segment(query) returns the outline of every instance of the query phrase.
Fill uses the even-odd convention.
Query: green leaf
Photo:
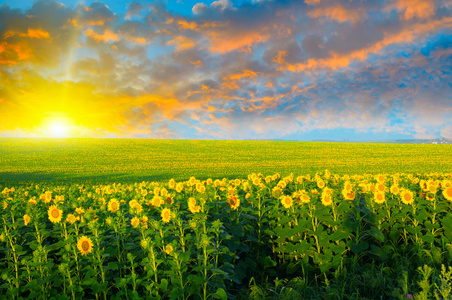
[[[182,297],[184,293],[184,291],[180,288],[173,288],[170,295],[170,299],[178,299]]]
[[[368,234],[377,239],[381,242],[384,242],[385,238],[382,232],[376,227],[372,227],[368,232]]]
[[[187,278],[189,282],[193,285],[201,285],[205,282],[203,282],[203,278],[200,276],[192,274],[190,274]]]
[[[433,243],[435,241],[435,237],[434,236],[431,232],[427,232],[425,235],[421,236],[421,239],[426,242],[429,243]]]
[[[269,267],[273,267],[277,265],[277,263],[273,260],[272,260],[270,256],[266,256],[262,261],[262,264],[263,262],[264,266]]]
[[[349,242],[349,246],[354,253],[357,254],[364,252],[368,248],[369,244],[365,241],[364,241],[357,244],[353,242]]]
[[[228,273],[222,270],[217,268],[214,268],[209,270],[212,272],[212,275],[228,275]]]
[[[343,239],[347,239],[350,235],[347,231],[339,229],[329,236],[330,240],[333,241],[338,241]]]
[[[298,268],[300,268],[298,263],[297,263],[292,262],[287,265],[286,270],[287,274],[289,274],[289,275],[294,273],[300,269]]]
[[[213,296],[217,299],[227,300],[227,295],[224,289],[222,288],[218,288],[216,292]]]
[[[109,262],[108,264],[108,268],[110,268],[112,270],[118,270],[118,264],[115,262]]]
[[[166,292],[168,287],[168,280],[166,279],[162,279],[160,283],[159,285],[158,283],[158,287],[164,292]]]

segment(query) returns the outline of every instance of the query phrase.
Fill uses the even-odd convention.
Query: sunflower
[[[390,189],[390,192],[395,195],[398,195],[400,191],[399,187],[396,185],[392,185]]]
[[[196,186],[196,191],[199,193],[203,194],[206,190],[205,186],[201,183],[197,183]]]
[[[361,193],[359,194],[366,193],[368,189],[366,184],[361,183],[360,185],[359,183],[359,187],[362,189],[358,192]]]
[[[384,183],[386,179],[386,176],[382,174],[378,174],[380,175],[377,175],[375,179],[379,182],[377,183]]]
[[[75,212],[80,215],[86,212],[85,211],[82,207],[81,207],[77,207],[79,208],[76,208]]]
[[[195,204],[196,205],[189,205],[189,208],[190,212],[194,214],[195,213],[200,212],[201,208],[200,206]]]
[[[308,194],[304,192],[305,193],[302,193],[300,198],[302,203],[310,203],[310,196]]]
[[[191,186],[195,185],[196,181],[196,178],[192,176],[192,178],[191,176],[188,182],[190,186]]]
[[[29,215],[27,214],[26,213],[23,217],[25,227],[26,226],[29,224],[29,223],[31,219]]]
[[[386,187],[385,185],[381,183],[377,183],[375,187],[378,192],[384,192],[386,191]]]
[[[325,187],[325,182],[322,180],[318,180],[317,183],[317,187],[321,189]]]
[[[293,199],[289,196],[282,196],[280,199],[281,202],[283,206],[287,209],[291,207],[292,207],[293,203]]]
[[[257,186],[260,185],[261,181],[260,182],[260,178],[256,177],[255,176],[252,180],[253,184]]]
[[[178,182],[180,183],[177,183],[176,187],[176,191],[177,193],[181,193],[184,187],[183,183],[182,182]]]
[[[450,201],[452,201],[452,186],[450,187],[449,187],[443,190],[442,193],[445,198]]]
[[[176,187],[176,183],[174,179],[170,179],[169,184],[168,182],[168,187],[172,189],[174,189]]]
[[[163,202],[161,197],[156,195],[152,198],[151,203],[154,207],[160,207],[162,203]]]
[[[283,193],[281,188],[277,186],[273,188],[272,193],[273,197],[277,198],[281,197]]]
[[[140,219],[136,217],[134,217],[131,219],[131,223],[132,227],[137,228],[140,224]]]
[[[142,239],[140,243],[140,245],[143,249],[147,249],[149,245],[149,243],[147,239]]]
[[[351,183],[349,182],[351,181],[347,181],[344,183],[344,187],[343,192],[344,190],[346,194],[350,192],[351,191],[353,187]]]
[[[43,199],[45,203],[49,203],[52,199],[52,192],[50,191],[46,191],[44,195]]]
[[[165,249],[166,254],[170,255],[173,250],[173,249],[172,245],[167,245],[166,244]]]
[[[71,214],[69,214],[66,219],[66,223],[67,222],[71,224],[74,224],[76,222],[77,218],[76,219],[75,215]]]
[[[53,205],[49,207],[48,212],[49,220],[54,223],[58,223],[61,221],[62,217],[62,215],[63,211],[57,208],[57,207]]]
[[[304,179],[304,177],[302,176],[298,176],[296,179],[296,180],[298,184],[302,184]]]
[[[414,200],[413,196],[413,192],[410,191],[406,189],[405,189],[400,192],[401,200],[403,203],[408,205],[413,204]]]
[[[188,205],[191,206],[195,206],[197,203],[195,198],[194,197],[190,197],[188,200]]]
[[[324,192],[321,197],[321,201],[324,206],[328,206],[332,204],[332,195],[330,193],[326,193]]]
[[[380,204],[381,204],[385,202],[385,194],[381,192],[376,192],[374,193],[374,197],[373,199],[375,203]]]
[[[85,236],[82,236],[82,237],[78,239],[77,246],[82,255],[85,255],[92,252],[93,244],[92,240],[89,238]]]
[[[165,204],[172,205],[174,202],[173,198],[169,195],[167,195],[165,200]]]
[[[32,198],[28,200],[28,204],[38,205],[37,204],[37,202],[34,196],[33,198]]]
[[[141,225],[144,229],[148,229],[148,220],[149,220],[147,216],[145,215],[143,215],[141,219]]]
[[[113,198],[109,201],[108,206],[108,211],[115,212],[119,210],[120,203],[119,202],[116,198]]]
[[[285,189],[287,185],[286,181],[284,180],[280,180],[277,185],[279,187],[282,189]]]
[[[166,208],[164,209],[163,209],[161,213],[162,221],[166,223],[168,223],[171,219],[171,210],[167,208]]]
[[[352,190],[348,191],[344,188],[342,192],[342,194],[345,200],[354,200],[355,198],[355,192]]]
[[[160,195],[163,196],[167,196],[168,194],[168,190],[167,189],[163,187],[160,192]]]
[[[240,206],[240,199],[235,196],[231,196],[227,198],[228,204],[229,202],[230,208],[231,208],[235,210]]]
[[[426,199],[430,201],[433,201],[435,199],[435,195],[430,193],[427,193],[426,195]]]
[[[136,213],[140,214],[143,210],[142,206],[141,204],[137,202],[133,207],[131,207]]]

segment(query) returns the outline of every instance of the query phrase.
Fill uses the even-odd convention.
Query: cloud
[[[192,11],[195,14],[202,14],[207,12],[208,8],[208,6],[203,3],[198,3],[193,6]]]
[[[409,20],[414,18],[425,19],[430,17],[434,15],[435,11],[436,1],[434,0],[393,0],[386,9],[390,10],[395,8],[397,11],[401,13],[400,17],[405,20]]]
[[[198,3],[193,6],[192,11],[193,13],[198,15],[203,14],[207,14],[210,12],[217,13],[221,13],[229,10],[230,11],[235,11],[236,9],[233,5],[232,1],[230,0],[216,0],[218,1],[213,1],[210,5],[210,7],[206,5],[203,3]]]
[[[312,137],[313,132],[334,132],[338,130],[352,134],[421,137],[450,136],[452,113],[450,90],[452,8],[443,1],[396,1],[309,0],[305,1],[248,1],[234,7],[231,1],[214,1],[210,4],[197,3],[192,9],[193,14],[177,14],[161,2],[153,2],[145,6],[137,2],[130,2],[124,11],[114,11],[101,1],[70,7],[48,0],[37,1],[28,9],[14,9],[7,5],[0,6],[0,113],[1,122],[0,135],[29,132],[36,135],[43,118],[51,114],[62,114],[73,119],[79,135],[192,138],[297,138]]]
[[[140,12],[145,9],[144,8],[140,3],[134,1],[128,4],[128,10],[126,13],[125,18],[126,20],[130,20],[133,17],[140,17]]]
[[[346,10],[343,6],[336,4],[337,5],[329,6],[325,7],[313,8],[307,14],[312,18],[326,17],[332,20],[336,21],[340,23],[346,22],[350,22],[354,23],[360,21],[364,19],[366,15],[366,9],[360,8],[353,10]]]

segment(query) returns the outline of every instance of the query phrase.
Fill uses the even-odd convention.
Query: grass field
[[[452,299],[452,145],[365,144],[296,142],[99,139],[5,139],[0,139],[0,299],[38,298],[43,299],[369,299]]]
[[[101,183],[146,181],[179,180],[186,180],[191,176],[201,179],[214,178],[246,178],[248,174],[255,173],[269,174],[280,173],[284,176],[291,174],[298,175],[314,174],[327,169],[334,173],[343,174],[414,173],[447,172],[452,170],[452,145],[390,144],[261,141],[167,140],[121,139],[43,139],[1,138],[0,143],[0,184],[15,184],[47,181],[62,182],[84,182],[88,181]]]

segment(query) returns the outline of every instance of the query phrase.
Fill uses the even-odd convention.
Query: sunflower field
[[[192,176],[188,181],[148,182],[129,184],[30,184],[22,186],[2,186],[0,197],[0,273],[0,298],[11,299],[31,298],[44,299],[229,299],[256,298],[260,294],[278,298],[285,296],[292,299],[330,298],[332,290],[338,299],[345,295],[371,299],[382,298],[406,299],[411,291],[419,299],[450,296],[452,280],[452,213],[452,173],[353,175],[338,175],[326,171],[304,176],[289,176],[253,174],[241,179],[215,179],[199,180]],[[317,286],[317,293],[312,291],[311,286]]]

